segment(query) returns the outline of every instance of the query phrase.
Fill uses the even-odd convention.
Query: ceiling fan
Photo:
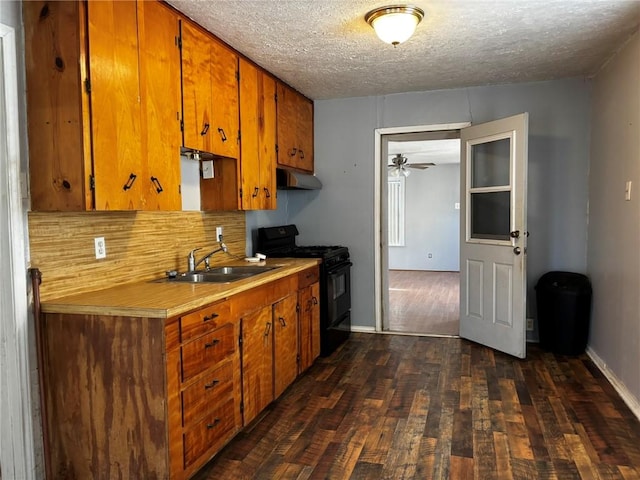
[[[411,168],[423,170],[436,165],[433,163],[408,163],[408,158],[399,153],[394,155],[391,160],[392,163],[388,165],[389,173],[392,176],[397,176],[402,175],[406,177],[410,175],[408,168]]]

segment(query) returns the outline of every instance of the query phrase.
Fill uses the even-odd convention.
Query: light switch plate
[[[203,179],[213,179],[214,177],[214,165],[213,160],[204,160],[206,161],[202,161],[202,173]]]
[[[632,181],[628,181],[626,182],[625,191],[625,199],[626,201],[630,201],[631,199],[631,193],[632,185]]]

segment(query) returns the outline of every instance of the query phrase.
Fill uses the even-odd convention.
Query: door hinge
[[[89,178],[89,186],[90,190],[95,191],[95,179],[94,175],[90,175]]]
[[[86,78],[84,82],[84,85],[86,93],[89,94],[91,93],[91,88],[90,79],[88,78]]]

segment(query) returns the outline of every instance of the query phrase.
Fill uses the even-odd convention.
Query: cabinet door
[[[253,210],[261,208],[261,196],[259,145],[259,120],[260,116],[258,92],[259,72],[257,68],[247,61],[240,59],[240,105],[241,127],[241,167],[242,189],[242,210]]]
[[[181,210],[181,199],[179,190],[180,180],[180,148],[181,144],[180,115],[181,106],[180,77],[180,54],[176,41],[179,34],[178,18],[175,12],[161,2],[138,2],[138,32],[139,36],[142,131],[142,149],[148,165],[148,176],[139,180],[143,182],[147,191],[146,210]]]
[[[31,210],[36,211],[80,211],[93,209],[93,196],[89,186],[89,176],[91,172],[91,161],[88,98],[82,83],[86,79],[85,16],[85,4],[80,2],[29,1],[22,3],[24,27],[27,106],[27,121],[28,125]]]
[[[261,81],[259,85],[259,97],[261,105],[260,111],[261,115],[259,125],[260,176],[263,193],[263,200],[262,209],[277,209],[276,194],[276,177],[275,172],[277,160],[276,145],[277,141],[276,137],[277,127],[276,102],[276,81],[264,72],[261,72]]]
[[[138,43],[135,1],[102,1],[88,3],[88,25],[91,92],[91,113],[92,149],[95,184],[95,210],[135,210],[144,208],[147,185],[143,180],[147,175],[142,159],[140,92],[138,61]]]
[[[276,139],[275,80],[247,61],[240,59],[240,101],[241,123],[241,168],[243,197],[242,206],[243,210],[266,209],[276,209],[275,183]]]
[[[248,424],[274,399],[273,382],[273,340],[272,307],[268,306],[242,318],[242,381],[244,408],[244,425]]]
[[[282,300],[274,305],[273,313],[274,331],[274,380],[275,398],[279,397],[290,384],[294,381],[297,376],[298,368],[298,328],[297,313],[296,309],[297,305],[297,295],[295,293],[286,297]]]
[[[238,57],[233,51],[214,40],[210,38],[212,77],[212,121],[210,134],[211,138],[211,152],[226,157],[238,159],[239,155],[239,137],[238,70]]]
[[[312,173],[314,170],[314,147],[313,140],[314,136],[313,115],[313,103],[309,100],[298,94],[297,109],[297,143],[298,147],[296,164],[299,169]]]
[[[277,131],[278,153],[277,161],[279,165],[293,168],[297,168],[297,133],[296,92],[291,89],[279,81],[277,84]]]
[[[210,132],[212,127],[211,109],[212,105],[211,38],[189,21],[181,21],[182,52],[181,63],[182,67],[183,123],[183,145],[188,148],[202,151],[211,152]]]
[[[300,324],[300,373],[304,371],[312,365],[314,361],[320,354],[320,337],[319,333],[320,325],[319,296],[319,284],[315,283],[300,290],[299,295],[299,302],[300,310],[299,314]]]

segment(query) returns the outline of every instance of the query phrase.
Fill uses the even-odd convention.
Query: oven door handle
[[[351,262],[347,262],[341,264],[335,268],[327,271],[327,275],[333,275],[342,270],[346,268],[348,268],[352,266],[354,264]]]

